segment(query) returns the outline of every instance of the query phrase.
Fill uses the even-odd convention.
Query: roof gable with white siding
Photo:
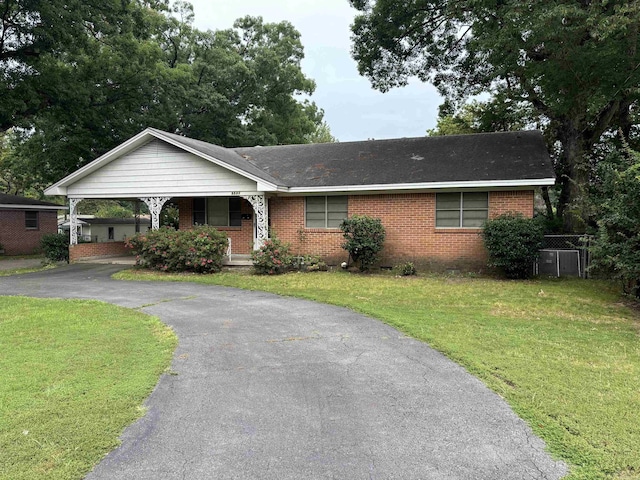
[[[91,174],[70,185],[67,189],[67,195],[73,197],[121,198],[125,197],[162,195],[175,196],[191,196],[217,193],[230,195],[232,191],[255,191],[257,187],[256,182],[158,139],[153,139],[144,145],[113,160]]]

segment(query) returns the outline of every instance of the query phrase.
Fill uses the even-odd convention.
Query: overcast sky
[[[417,81],[404,88],[399,88],[383,94],[372,89],[368,80],[358,74],[355,61],[350,56],[350,26],[356,13],[347,0],[190,0],[194,7],[195,26],[202,30],[230,29],[235,19],[246,15],[261,16],[268,22],[287,20],[293,24],[300,33],[305,55],[302,65],[303,73],[316,81],[317,87],[312,99],[325,113],[325,118],[334,136],[343,141],[424,136],[427,129],[435,126],[438,106],[441,100],[434,87]]]

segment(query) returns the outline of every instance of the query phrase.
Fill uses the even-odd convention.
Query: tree
[[[359,12],[352,27],[354,35],[353,55],[360,71],[381,91],[404,85],[414,76],[433,83],[445,97],[455,104],[473,95],[487,92],[531,108],[536,124],[544,126],[552,146],[557,149],[555,170],[560,190],[555,214],[563,220],[565,230],[580,229],[579,218],[574,209],[581,206],[590,174],[589,154],[605,133],[620,127],[627,136],[632,126],[631,114],[638,101],[640,77],[640,54],[637,49],[640,3],[622,1],[600,2],[577,2],[566,0],[554,2],[522,2],[514,0],[499,2],[479,2],[470,0],[349,0]]]
[[[640,298],[640,152],[634,151],[626,145],[624,147],[611,153],[601,168],[602,182],[599,206],[598,231],[592,253],[594,257],[594,267],[608,271],[613,277],[622,281],[624,292]]]
[[[305,143],[337,143],[339,140],[331,134],[330,126],[324,121],[316,126],[316,130],[305,136]]]
[[[0,132],[9,127],[13,129],[11,163],[3,160],[2,177],[12,179],[19,173],[32,185],[39,189],[60,179],[149,126],[230,147],[292,143],[304,143],[322,121],[323,112],[312,102],[295,98],[313,93],[316,84],[302,73],[300,63],[303,57],[300,35],[289,22],[264,23],[261,18],[244,17],[227,30],[202,32],[192,27],[193,7],[181,0],[168,9],[166,1],[110,0],[34,2],[30,0],[8,0],[4,12],[0,49],[0,87],[4,87],[0,111]]]

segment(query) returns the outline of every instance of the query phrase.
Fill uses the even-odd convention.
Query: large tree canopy
[[[487,92],[531,109],[534,123],[543,126],[557,151],[556,168],[559,190],[556,214],[564,220],[566,230],[580,228],[573,213],[580,203],[589,175],[589,154],[605,133],[619,127],[628,135],[632,127],[631,115],[639,97],[640,71],[640,53],[638,49],[638,28],[640,24],[640,3],[625,1],[570,1],[540,2],[512,0],[496,1],[458,0],[351,0],[351,4],[360,11],[353,25],[353,54],[361,73],[369,78],[374,86],[382,91],[406,84],[411,77],[432,82],[449,101],[455,104],[474,95]]]
[[[0,175],[11,180],[12,189],[42,188],[92,160],[148,126],[194,137],[226,146],[240,146],[303,143],[322,125],[323,112],[312,102],[299,98],[313,93],[316,84],[302,73],[300,64],[304,54],[299,34],[289,22],[264,23],[261,18],[247,17],[240,19],[230,29],[218,31],[199,31],[193,27],[193,8],[188,2],[178,1],[170,6],[166,0],[50,0],[46,2],[31,0],[4,0],[0,7],[0,133],[11,129],[10,142],[4,141],[0,160]],[[28,175],[17,183],[15,168]]]

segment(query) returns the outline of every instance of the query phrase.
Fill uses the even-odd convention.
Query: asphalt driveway
[[[176,330],[179,340],[170,375],[164,375],[147,402],[148,414],[123,432],[121,446],[110,453],[86,479],[446,479],[557,479],[567,472],[564,463],[553,461],[544,450],[544,445],[512,411],[504,401],[466,371],[427,346],[375,320],[340,308],[265,293],[183,283],[120,282],[109,277],[123,266],[83,264],[22,276],[0,277],[0,294],[98,299],[156,315]]]

